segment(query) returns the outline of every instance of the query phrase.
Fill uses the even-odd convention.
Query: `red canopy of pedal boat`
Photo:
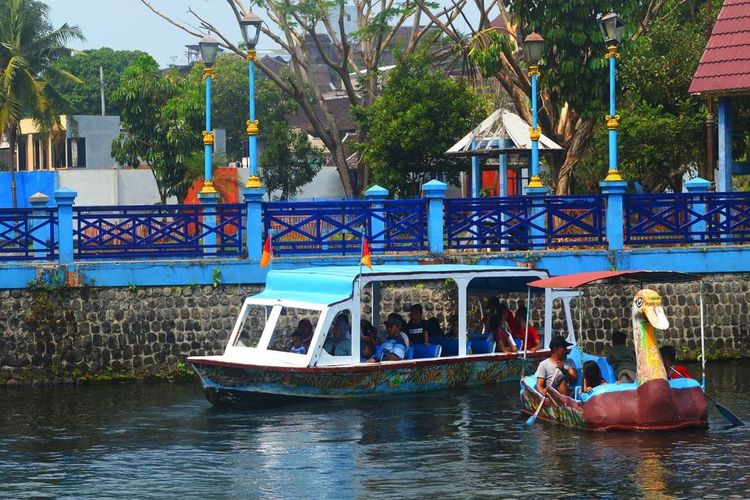
[[[657,271],[629,270],[627,271],[596,271],[565,275],[541,279],[528,283],[529,286],[541,288],[572,289],[585,285],[593,283],[609,284],[624,283],[647,282],[684,282],[700,280],[699,276],[686,273],[669,271]]]

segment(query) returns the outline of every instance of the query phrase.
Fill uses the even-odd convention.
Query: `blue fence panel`
[[[41,208],[39,209],[0,209],[0,260],[4,261],[17,260],[49,260],[56,259],[58,246],[56,236],[58,231],[57,220],[57,208]]]
[[[588,196],[546,197],[528,197],[524,196],[458,199],[446,199],[445,207],[446,248],[452,250],[521,250],[572,246],[581,247],[597,247],[605,244],[604,218],[604,198],[599,195]]]
[[[199,257],[208,254],[220,256],[244,255],[243,244],[243,204],[220,204],[211,206],[191,205],[95,207],[74,207],[74,240],[76,244],[76,257],[84,259],[114,257],[130,258],[147,257],[171,257],[180,256]],[[212,228],[204,222],[204,215],[216,216],[216,226]],[[204,244],[204,237],[216,233],[216,243],[212,245]]]
[[[750,242],[750,193],[725,193],[700,193],[650,194],[627,195],[624,199],[625,229],[625,244],[632,246],[681,245],[700,243],[709,244]]]
[[[269,202],[264,204],[264,232],[272,231],[273,250],[276,255],[309,254],[355,255],[360,253],[363,231],[372,242],[372,253],[380,253],[390,251],[425,251],[427,247],[427,200],[388,200],[373,202],[365,200],[353,200],[318,202]],[[373,233],[373,220],[379,228]]]

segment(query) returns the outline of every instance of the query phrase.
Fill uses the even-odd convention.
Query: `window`
[[[67,141],[68,145],[67,156],[67,167],[86,167],[86,138],[78,138],[68,138]]]
[[[280,311],[279,317],[268,345],[268,350],[287,352],[293,352],[299,354],[306,354],[310,346],[312,335],[320,317],[320,311],[306,309],[287,307],[282,307]]]
[[[51,167],[55,168],[64,167],[65,165],[65,145],[62,139],[53,140],[52,145],[52,162]]]
[[[25,171],[28,169],[27,158],[27,135],[21,135],[18,140],[17,145],[18,157],[17,155],[18,167],[18,171]]]
[[[332,322],[326,337],[324,348],[328,354],[335,356],[350,356],[352,353],[352,345],[351,312],[345,309],[337,314]]]
[[[241,347],[256,347],[264,330],[272,309],[272,306],[250,305],[245,312],[239,334],[236,339],[234,345]]]
[[[34,170],[44,170],[48,169],[47,146],[47,142],[46,138],[34,138],[33,142],[34,152]]]

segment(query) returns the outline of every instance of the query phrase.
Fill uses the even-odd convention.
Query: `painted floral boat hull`
[[[701,388],[697,381],[690,379],[669,380],[652,380],[636,388],[635,384],[627,384],[603,386],[601,391],[594,393],[584,401],[576,400],[551,389],[538,418],[543,420],[583,429],[601,431],[620,430],[651,431],[674,430],[707,426],[707,404]],[[534,382],[533,377],[527,377],[521,381],[521,396],[524,413],[531,414],[537,409],[541,401],[539,393],[529,386]]]
[[[420,392],[493,383],[519,381],[524,374],[533,373],[534,367],[544,355],[538,355],[525,359],[516,355],[500,354],[492,354],[457,358],[441,358],[378,364],[363,364],[335,367],[310,367],[302,368],[259,366],[226,362],[218,358],[187,359],[200,376],[207,399],[214,404],[236,403],[247,404],[264,404],[302,398],[352,398],[404,393]]]

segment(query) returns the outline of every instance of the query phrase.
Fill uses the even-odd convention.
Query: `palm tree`
[[[66,24],[54,30],[48,18],[49,6],[37,0],[0,0],[0,130],[6,134],[10,147],[11,187],[14,207],[17,207],[15,176],[15,150],[20,120],[25,117],[32,117],[44,133],[61,128],[59,114],[68,110],[67,101],[48,83],[52,76],[79,81],[76,77],[65,71],[55,68],[52,63],[71,52],[64,46],[69,40],[84,39],[79,27]]]

